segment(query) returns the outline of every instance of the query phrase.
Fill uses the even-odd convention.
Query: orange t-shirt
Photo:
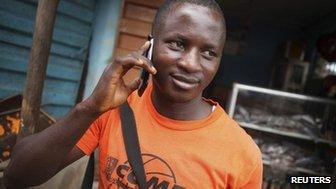
[[[147,181],[148,189],[180,189],[184,188],[193,189],[257,189],[261,188],[262,178],[262,163],[260,150],[248,134],[233,121],[217,103],[207,100],[216,106],[215,110],[207,117],[200,120],[186,121],[174,120],[160,115],[153,106],[151,99],[152,86],[149,86],[141,98],[135,92],[129,97],[128,101],[134,112]],[[99,188],[110,189],[130,189],[137,188],[134,181],[125,151],[118,109],[113,109],[100,116],[90,127],[76,145],[88,156],[99,146]]]

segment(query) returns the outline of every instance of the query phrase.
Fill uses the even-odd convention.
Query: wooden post
[[[29,62],[27,71],[26,84],[24,89],[21,113],[21,128],[19,133],[18,140],[26,136],[34,133],[34,130],[37,126],[39,118],[39,111],[41,103],[41,99],[43,88],[44,81],[46,73],[47,64],[51,45],[56,12],[59,0],[39,0],[37,9],[35,27],[34,31],[33,42],[30,54]]]

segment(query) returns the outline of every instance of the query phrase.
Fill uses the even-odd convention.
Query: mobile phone
[[[142,69],[141,75],[140,77],[142,81],[138,90],[138,95],[141,97],[145,90],[148,84],[149,75],[148,71],[147,71],[144,69]],[[144,56],[145,56],[150,60],[152,60],[153,50],[154,38],[151,38],[150,41],[150,46],[146,52],[145,52]]]

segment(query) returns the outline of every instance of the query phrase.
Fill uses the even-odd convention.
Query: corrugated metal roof
[[[95,0],[61,0],[58,7],[53,37],[53,41],[47,69],[47,75],[43,91],[42,106],[47,112],[56,117],[64,115],[75,103],[82,72],[85,57],[88,51],[88,46],[91,35],[91,27],[93,20],[95,7],[96,3]],[[11,95],[22,92],[24,86],[31,45],[37,5],[37,0],[1,0],[0,7],[0,98],[4,98]]]

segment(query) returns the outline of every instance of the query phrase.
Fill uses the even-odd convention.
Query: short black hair
[[[165,21],[166,18],[168,14],[172,9],[175,4],[183,4],[185,3],[197,5],[205,7],[215,11],[219,13],[222,15],[223,23],[222,22],[224,31],[226,30],[226,25],[223,11],[219,5],[216,1],[217,0],[165,0],[164,2],[159,8],[155,16],[154,21],[152,27],[152,35],[156,36],[156,32],[160,31],[159,28],[160,28],[163,21]]]

